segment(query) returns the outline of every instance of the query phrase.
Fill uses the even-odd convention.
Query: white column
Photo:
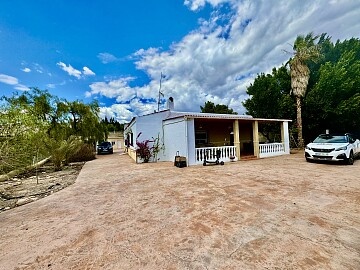
[[[283,121],[281,125],[281,140],[284,146],[284,149],[286,154],[290,154],[290,143],[289,136],[288,123],[287,121]]]
[[[236,156],[239,161],[240,159],[240,141],[239,126],[239,122],[238,120],[234,120],[233,124],[234,140],[234,145],[236,148]]]

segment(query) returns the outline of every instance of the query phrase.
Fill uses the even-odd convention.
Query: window
[[[133,138],[133,133],[130,133],[130,145],[133,146],[135,145],[132,143],[134,143]]]
[[[205,131],[196,131],[195,134],[195,143],[198,144],[207,144],[207,132]]]
[[[133,133],[128,133],[125,141],[125,145],[128,146],[126,147],[133,146]]]

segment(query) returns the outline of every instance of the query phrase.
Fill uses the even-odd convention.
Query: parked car
[[[360,154],[360,143],[359,139],[355,139],[351,134],[347,133],[345,134],[322,134],[317,137],[313,142],[306,145],[305,150],[305,157],[307,161],[319,160],[332,161],[343,161],[350,165],[354,164],[354,158]]]
[[[97,154],[107,153],[112,154],[113,152],[113,147],[111,143],[109,142],[103,142],[98,145],[97,146]]]

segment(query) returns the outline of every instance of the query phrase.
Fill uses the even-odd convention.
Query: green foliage
[[[32,114],[29,114],[26,109],[19,104],[16,104],[10,107],[4,106],[0,108],[0,155],[0,174],[4,174],[10,171],[31,165],[39,160],[34,160],[34,157],[43,158],[37,154],[42,147],[41,141],[46,135],[47,124],[41,121]]]
[[[94,143],[98,141],[103,141],[105,138],[105,133],[106,129],[104,127],[100,122],[98,115],[99,111],[99,107],[97,102],[95,101],[89,104],[85,104],[79,101],[67,102],[68,110],[68,120],[71,127],[72,135],[80,136],[83,140],[90,143]]]
[[[106,117],[100,121],[102,122],[101,123],[105,125],[108,132],[115,132],[124,131],[124,124],[121,124],[113,118],[110,118],[110,120],[106,119],[108,118]]]
[[[46,91],[41,90],[37,88],[33,88],[32,90],[21,93],[14,93],[12,97],[2,97],[2,106],[0,109],[0,136],[1,140],[0,153],[0,173],[5,173],[11,170],[31,165],[35,157],[39,158],[51,156],[57,169],[68,162],[70,156],[77,151],[80,142],[88,142],[94,145],[96,141],[104,140],[106,136],[106,128],[102,125],[98,116],[99,108],[97,102],[86,104],[79,101],[70,102],[66,100],[62,100]]]
[[[263,73],[257,76],[252,84],[247,89],[247,93],[250,97],[242,103],[247,110],[247,113],[255,117],[268,118],[272,119],[279,118],[287,119],[294,116],[294,102],[290,95],[290,76],[288,71],[284,65],[278,69],[274,68],[271,74],[265,74]]]
[[[325,128],[333,132],[353,132],[358,133],[360,129],[359,107],[358,101],[360,93],[360,52],[360,39],[352,39],[346,40],[342,43],[338,41],[334,46],[328,46],[327,51],[323,51],[326,62],[322,63],[314,73],[317,77],[317,81],[308,92],[304,100],[304,132],[309,140],[313,139],[318,133],[324,132]]]
[[[224,114],[237,114],[237,112],[234,112],[233,109],[230,108],[226,105],[220,104],[216,104],[216,105],[212,102],[210,101],[206,101],[203,108],[203,106],[200,106],[202,114],[203,113],[207,113]]]
[[[273,119],[292,119],[295,117],[294,102],[290,94],[290,76],[288,71],[284,65],[278,69],[274,68],[271,74],[259,74],[251,85],[247,89],[247,93],[250,97],[242,103],[247,110],[247,113],[255,117]],[[261,124],[259,126],[259,130],[269,141],[273,141],[273,134],[278,133],[278,129],[277,125]]]
[[[50,154],[51,152],[51,160],[53,163],[56,171],[61,170],[64,165],[68,165],[69,161],[73,154],[80,150],[83,143],[78,137],[74,136],[70,136],[68,139],[59,141],[53,138],[47,138],[45,142],[46,149]]]
[[[85,143],[83,143],[78,151],[71,155],[69,159],[69,162],[80,162],[89,161],[95,159],[95,153],[96,155],[95,148],[93,145]]]
[[[303,103],[302,108],[303,130],[305,141],[309,141],[315,138],[319,133],[323,133],[327,128],[332,132],[349,132],[360,133],[360,119],[359,115],[360,109],[360,41],[357,37],[349,40],[338,41],[334,44],[329,36],[323,34],[317,37],[317,45],[322,56],[317,62],[313,62],[305,61],[310,70],[310,78],[306,93],[302,99]],[[249,114],[255,117],[266,118],[284,118],[293,120],[293,126],[289,129],[296,131],[294,125],[296,122],[296,105],[294,99],[289,95],[291,82],[290,73],[285,67],[273,70],[271,74],[260,74],[248,88],[247,91],[250,97],[243,104]],[[267,128],[259,127],[266,135]]]
[[[297,116],[296,121],[298,137],[298,144],[301,149],[304,145],[303,135],[302,112],[302,99],[306,93],[310,77],[311,70],[308,66],[309,62],[316,62],[321,57],[321,53],[319,45],[314,42],[318,40],[319,36],[314,36],[313,33],[309,33],[309,34],[305,36],[299,35],[295,40],[293,48],[294,52],[294,56],[289,60],[290,67],[291,85],[291,93],[295,96],[296,100],[297,110]]]

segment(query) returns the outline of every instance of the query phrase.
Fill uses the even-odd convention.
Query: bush
[[[51,161],[53,162],[55,171],[57,171],[61,170],[63,166],[68,164],[69,162],[70,157],[80,149],[83,144],[83,143],[80,138],[79,138],[75,136],[71,136],[66,140],[57,140],[53,138],[48,138],[46,142],[46,145],[48,150],[51,155]]]
[[[137,147],[136,152],[137,154],[143,161],[145,163],[149,162],[152,157],[155,162],[156,162],[158,153],[161,149],[165,149],[160,145],[160,141],[159,134],[157,138],[152,137],[152,140],[148,140],[140,141],[138,139],[142,133],[140,132],[137,137],[136,142]]]
[[[152,150],[150,146],[149,145],[150,140],[146,140],[141,142],[139,141],[136,142],[137,146],[137,151],[136,149],[137,154],[143,161],[145,163],[149,162],[149,161],[152,156]]]
[[[89,161],[95,159],[95,152],[94,147],[93,145],[84,143],[79,150],[70,156],[69,161],[70,162],[80,162]]]

